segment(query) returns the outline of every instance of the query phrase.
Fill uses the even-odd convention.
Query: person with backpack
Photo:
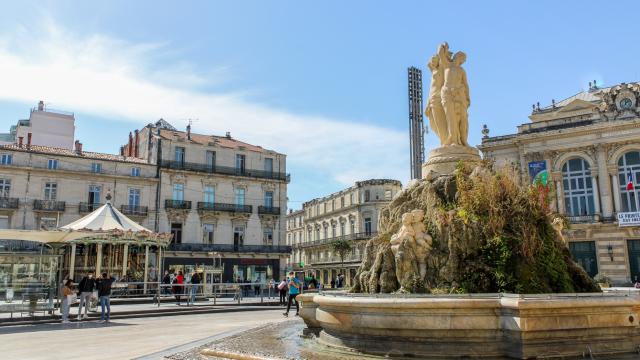
[[[299,280],[295,276],[293,271],[289,273],[288,286],[289,294],[286,312],[282,314],[287,318],[291,307],[292,302],[295,302],[296,308],[296,312],[295,316],[299,316],[299,306],[298,302],[296,298],[299,293],[302,286]]]
[[[286,278],[285,278],[278,284],[277,288],[279,292],[279,304],[281,305],[285,305],[286,301],[287,289],[287,285]]]
[[[101,308],[101,314],[100,323],[108,323],[110,320],[110,298],[112,285],[115,280],[113,277],[108,277],[108,275],[105,271],[97,282],[96,287],[98,291],[98,297],[100,302]]]

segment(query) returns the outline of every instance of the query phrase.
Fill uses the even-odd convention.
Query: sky
[[[464,51],[471,97],[469,143],[480,144],[482,124],[488,124],[491,136],[514,133],[518,124],[527,123],[532,103],[550,104],[588,88],[589,80],[604,86],[639,80],[637,61],[640,50],[635,44],[638,3],[618,0],[613,6],[593,1],[465,1],[449,2],[405,1],[211,1],[0,1],[0,131],[6,131],[19,119],[28,118],[29,110],[41,99],[51,108],[75,112],[77,137],[88,151],[117,153],[130,132],[162,117],[181,130],[191,119],[193,132],[220,135],[230,132],[234,138],[286,154],[291,181],[288,188],[289,208],[299,209],[303,202],[352,186],[355,181],[373,178],[392,178],[407,183],[409,175],[407,68],[413,65],[423,69],[425,97],[430,84],[426,63],[441,42],[447,41],[452,51]],[[427,135],[426,152],[440,144],[434,134]]]

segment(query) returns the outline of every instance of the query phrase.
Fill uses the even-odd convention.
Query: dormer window
[[[58,169],[58,160],[56,159],[48,159],[47,168],[53,170]]]
[[[102,168],[100,163],[92,163],[91,166],[91,172],[96,173],[100,173],[102,172]]]

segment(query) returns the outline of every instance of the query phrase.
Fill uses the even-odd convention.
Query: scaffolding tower
[[[422,179],[422,164],[424,161],[424,135],[425,131],[423,119],[422,90],[422,74],[421,70],[415,67],[410,67],[408,70],[408,86],[409,104],[410,162],[411,179]]]

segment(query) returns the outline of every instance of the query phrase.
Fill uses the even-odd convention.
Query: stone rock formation
[[[471,293],[488,292],[537,293],[601,291],[582,268],[573,261],[556,222],[552,221],[559,215],[550,213],[547,201],[536,188],[518,183],[520,178],[512,169],[493,170],[487,163],[459,164],[455,174],[436,176],[429,180],[424,179],[404,190],[382,211],[378,235],[366,243],[362,264],[356,275],[353,292],[378,293],[409,292],[418,293],[466,292]]]

